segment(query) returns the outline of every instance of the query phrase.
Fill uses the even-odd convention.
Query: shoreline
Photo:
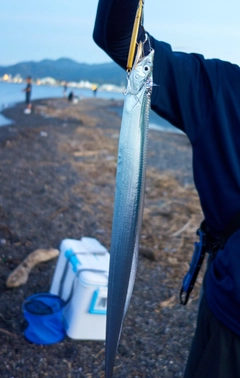
[[[14,289],[7,288],[5,284],[8,276],[16,266],[34,250],[40,248],[59,248],[60,242],[65,238],[79,239],[83,236],[95,237],[109,250],[110,244],[119,130],[121,120],[114,108],[121,106],[119,101],[104,100],[97,98],[83,99],[76,106],[63,99],[47,99],[34,101],[32,115],[23,115],[24,103],[4,110],[3,114],[15,120],[15,125],[0,127],[0,169],[1,183],[0,206],[0,246],[1,250],[0,271],[0,330],[3,342],[0,357],[4,362],[0,368],[2,378],[16,375],[20,378],[32,378],[48,374],[52,377],[75,375],[81,378],[99,378],[103,376],[104,362],[104,346],[102,342],[65,339],[60,343],[48,346],[40,346],[28,343],[23,337],[24,321],[21,311],[23,300],[33,294],[49,290],[57,259],[37,265],[30,274],[27,284]],[[116,361],[115,377],[173,378],[182,376],[195,325],[199,290],[201,285],[202,275],[199,276],[189,303],[186,307],[180,306],[178,299],[181,283],[191,258],[196,229],[202,218],[197,194],[193,186],[191,167],[191,147],[185,135],[167,133],[149,130],[149,141],[145,204],[137,276],[132,299],[124,324]]]
[[[14,124],[14,122],[12,120],[5,117],[0,113],[0,127],[8,126]]]
[[[151,110],[150,113],[150,118],[149,129],[158,131],[176,134],[185,134],[181,132],[181,131],[174,127],[168,122],[164,119],[160,117],[155,113]],[[12,103],[2,108],[2,111],[0,111],[0,123],[0,127],[11,124],[12,119],[6,119],[1,113],[3,113],[4,109],[13,108],[13,107],[18,105],[19,104],[24,103],[24,101],[18,101],[14,103]],[[106,98],[99,96],[97,98],[107,100],[111,99],[113,101],[122,101],[123,104],[124,99],[115,99],[114,96],[115,93],[113,91],[113,97]],[[120,118],[121,118],[122,114],[122,107],[120,107],[120,108],[116,110]],[[90,99],[92,97],[83,97],[85,96],[77,98],[78,102],[83,100],[84,99],[88,98]],[[44,100],[44,98],[41,98],[33,100],[33,103],[42,100]],[[53,99],[57,100],[61,100],[63,98],[61,97],[51,97]],[[46,99],[50,99],[50,97],[46,98]]]

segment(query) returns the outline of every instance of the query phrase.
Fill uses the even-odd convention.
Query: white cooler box
[[[107,294],[109,263],[109,253],[106,248],[93,238],[84,237],[80,240],[68,239],[64,239],[60,246],[60,252],[51,287],[50,293],[60,296],[63,300],[67,302],[63,312],[65,328],[68,336],[74,339],[97,340],[105,340]]]

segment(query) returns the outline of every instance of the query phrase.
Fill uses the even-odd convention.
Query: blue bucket
[[[64,301],[58,296],[48,293],[41,293],[30,296],[26,299],[23,304],[23,313],[24,317],[28,324],[27,328],[25,329],[24,334],[25,338],[31,342],[37,344],[53,344],[59,342],[64,339],[65,335],[65,330],[63,324],[63,317],[62,313],[64,305]]]

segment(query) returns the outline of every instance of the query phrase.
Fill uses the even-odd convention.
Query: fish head
[[[131,92],[134,93],[138,93],[144,85],[150,88],[153,86],[152,78],[153,66],[154,54],[154,50],[152,49],[148,55],[144,56],[142,55],[143,53],[143,46],[141,42],[138,46],[138,48],[134,64],[130,76],[130,82]]]

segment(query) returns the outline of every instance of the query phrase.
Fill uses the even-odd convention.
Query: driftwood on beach
[[[57,257],[59,255],[59,251],[60,250],[51,248],[52,249],[45,250],[47,249],[38,249],[30,253],[16,268],[9,276],[6,282],[6,286],[10,288],[17,287],[27,283],[29,275],[29,274],[34,267],[38,264],[42,262],[45,262]]]

